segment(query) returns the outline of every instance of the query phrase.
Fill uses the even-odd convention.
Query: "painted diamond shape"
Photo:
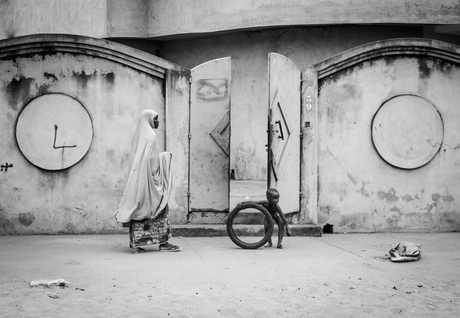
[[[271,124],[272,142],[271,147],[273,150],[273,155],[272,159],[275,166],[279,166],[286,149],[287,145],[289,141],[292,130],[286,117],[286,113],[283,107],[278,98],[278,91],[277,91],[273,100],[271,107],[272,118],[271,119]]]
[[[229,121],[230,117],[228,110],[227,112],[215,127],[210,134],[210,135],[213,139],[225,153],[229,156],[229,143],[228,138],[223,137],[223,134],[229,124]]]

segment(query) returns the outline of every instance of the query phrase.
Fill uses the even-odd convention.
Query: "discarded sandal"
[[[145,249],[138,247],[133,247],[135,248],[131,248],[130,251],[131,254],[136,254],[145,252]]]
[[[164,251],[177,252],[181,250],[181,247],[177,246],[167,243],[159,245],[159,249],[160,251]]]

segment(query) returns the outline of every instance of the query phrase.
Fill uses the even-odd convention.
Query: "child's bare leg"
[[[288,237],[292,235],[291,234],[288,224],[287,220],[284,214],[282,213],[280,213],[280,216],[284,225],[285,225],[286,233],[286,234]]]
[[[268,232],[269,224],[267,218],[265,218],[264,221],[264,233],[266,234]],[[272,247],[272,241],[271,237],[270,237],[266,245],[264,246],[267,247]]]
[[[277,217],[276,220],[276,222],[278,226],[278,241],[277,248],[282,248],[282,242],[284,235],[285,228],[284,230],[284,225],[280,217]]]

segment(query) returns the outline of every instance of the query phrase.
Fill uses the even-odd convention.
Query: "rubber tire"
[[[274,223],[272,218],[269,212],[262,205],[252,202],[242,202],[233,209],[228,216],[227,221],[227,233],[231,240],[238,246],[244,249],[255,249],[259,248],[263,246],[268,242],[272,235],[274,230]],[[249,208],[253,208],[259,210],[264,216],[268,220],[269,226],[268,230],[264,237],[260,241],[253,243],[248,243],[241,240],[237,237],[234,231],[233,226],[233,221],[236,216],[240,211]]]

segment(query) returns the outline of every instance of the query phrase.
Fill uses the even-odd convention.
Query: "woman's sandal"
[[[145,249],[138,247],[134,247],[130,249],[130,253],[132,254],[136,254],[145,252]]]
[[[181,247],[173,245],[168,243],[163,243],[165,244],[160,244],[159,249],[160,251],[164,251],[177,252],[181,250]]]

